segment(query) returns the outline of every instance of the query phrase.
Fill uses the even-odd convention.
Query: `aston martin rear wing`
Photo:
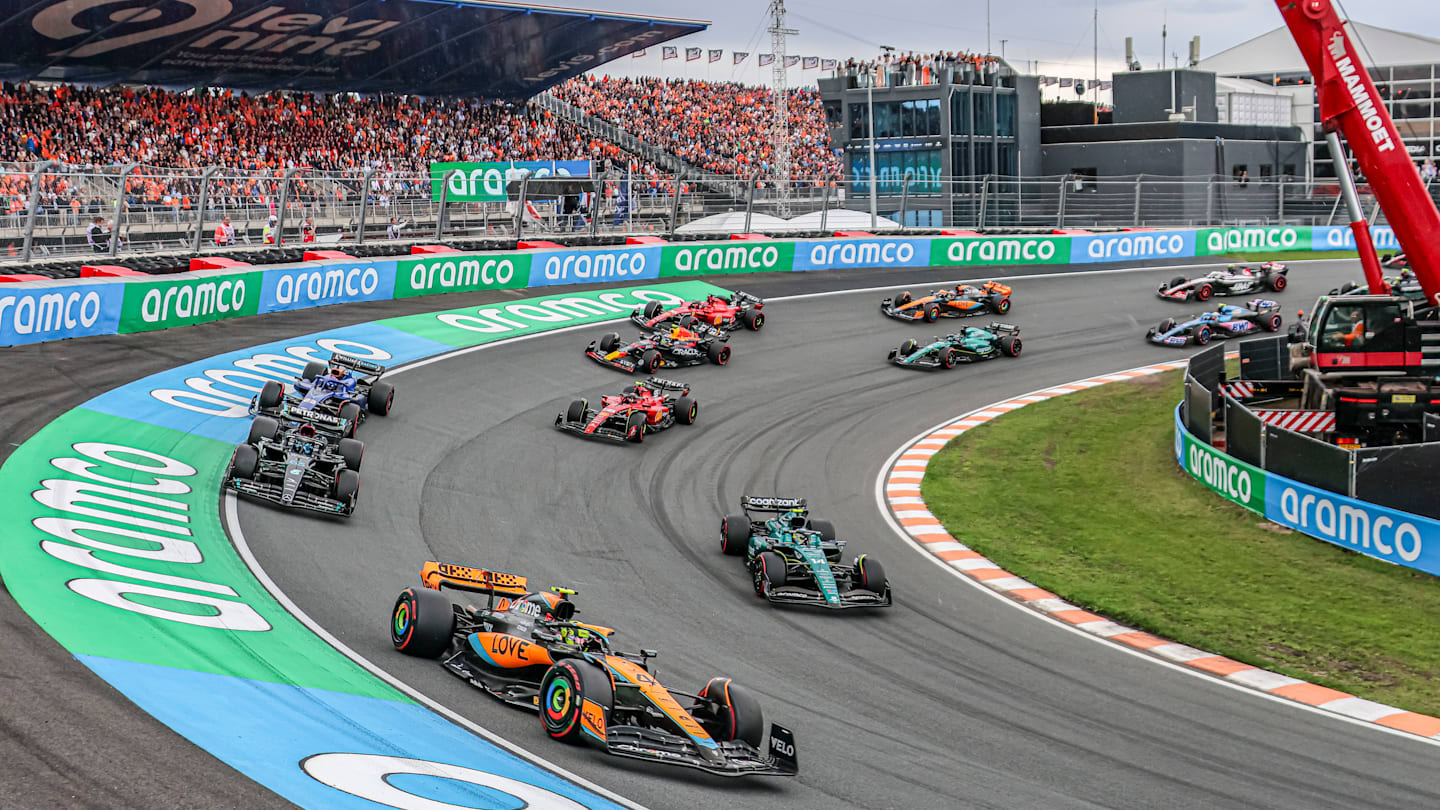
[[[437,590],[447,588],[484,594],[512,597],[527,594],[527,577],[475,567],[427,561],[422,567],[420,574],[422,583],[425,587]]]
[[[748,512],[752,511],[761,512],[772,512],[776,513],[788,511],[792,509],[807,509],[807,501],[803,498],[741,496],[741,508]]]

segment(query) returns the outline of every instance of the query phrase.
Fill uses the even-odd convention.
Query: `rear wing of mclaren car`
[[[516,597],[527,594],[527,577],[475,567],[428,561],[422,567],[420,574],[423,587],[439,590],[446,588],[495,596]]]

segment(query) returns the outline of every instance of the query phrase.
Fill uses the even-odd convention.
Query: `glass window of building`
[[[914,101],[903,101],[901,104],[901,135],[904,137],[912,137],[916,135],[915,126],[915,118]]]
[[[969,157],[969,149],[967,143],[958,143],[953,145],[952,150],[952,173],[958,177],[966,177],[972,175]]]
[[[890,138],[899,137],[899,115],[898,104],[893,102],[875,103],[874,108],[876,123],[876,133],[878,138]]]
[[[843,104],[838,101],[824,102],[824,110],[827,128],[841,127],[843,123]]]
[[[953,136],[965,136],[970,134],[970,92],[961,90],[953,92],[951,98],[951,132]]]
[[[1017,104],[1017,96],[1012,93],[999,93],[995,95],[996,109],[996,135],[1003,137],[1015,137],[1016,132]]]
[[[926,117],[927,123],[926,134],[933,136],[939,136],[942,134],[941,101],[937,98],[927,100]]]
[[[994,96],[989,93],[974,93],[974,130],[976,135],[983,136],[990,136],[994,134]]]
[[[851,103],[850,108],[850,118],[851,122],[850,135],[852,139],[869,138],[868,109],[867,104]]]

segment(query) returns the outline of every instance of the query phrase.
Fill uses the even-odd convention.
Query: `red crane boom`
[[[1440,305],[1440,217],[1369,74],[1347,34],[1331,0],[1276,0],[1280,11],[1315,80],[1321,120],[1326,130],[1344,135],[1383,210],[1428,299]],[[1387,291],[1364,217],[1352,216],[1352,226],[1371,293]],[[1343,153],[1331,155],[1343,178]]]

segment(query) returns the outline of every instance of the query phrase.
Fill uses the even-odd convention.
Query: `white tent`
[[[746,229],[746,213],[742,211],[732,211],[701,218],[676,228],[676,233],[743,233]],[[770,232],[792,230],[792,226],[784,220],[767,214],[751,213],[749,230],[757,232],[762,231]]]
[[[873,227],[869,212],[846,209],[831,209],[824,213],[824,229],[830,231],[843,230],[876,231],[898,230],[900,226],[894,221],[883,216],[878,216]],[[796,217],[788,221],[789,227],[794,230],[810,231],[819,230],[821,226],[822,212],[816,211]]]

